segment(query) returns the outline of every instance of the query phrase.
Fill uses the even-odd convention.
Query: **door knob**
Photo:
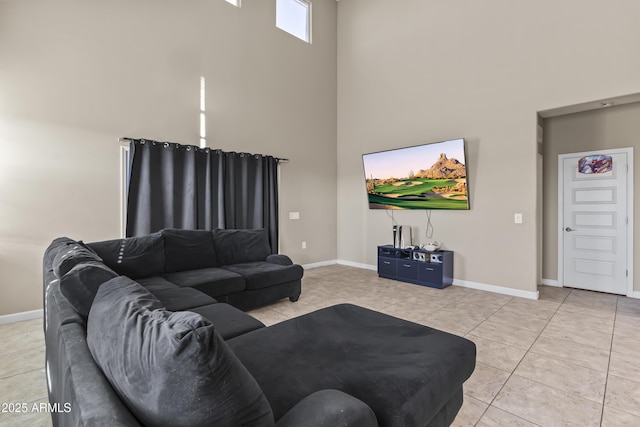
[[[565,231],[570,232],[574,231],[576,230],[569,227],[567,227],[566,226]]]

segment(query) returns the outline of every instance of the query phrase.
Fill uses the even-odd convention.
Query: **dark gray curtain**
[[[139,139],[131,140],[126,232],[128,236],[148,234],[164,228],[196,229],[233,228],[248,229],[263,228],[268,229],[272,251],[277,253],[278,241],[277,159],[271,156],[203,149],[193,146]]]

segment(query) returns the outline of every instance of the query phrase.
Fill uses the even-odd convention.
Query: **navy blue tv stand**
[[[421,249],[408,249],[396,248],[391,245],[378,246],[378,273],[379,277],[387,278],[424,286],[432,287],[441,289],[451,285],[453,281],[453,252],[444,250],[442,251],[429,251]],[[438,256],[442,262],[430,262],[432,255]]]

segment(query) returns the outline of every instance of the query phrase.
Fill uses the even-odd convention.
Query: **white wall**
[[[291,159],[281,170],[281,249],[300,264],[336,259],[336,1],[316,0],[313,5],[313,44],[309,45],[275,28],[275,0],[244,0],[239,9],[222,0],[195,0],[187,2],[168,0],[113,0],[106,2],[78,0],[4,0],[0,2],[0,182],[0,315],[42,308],[41,254],[52,238],[65,235],[87,241],[119,237],[119,136],[140,137],[190,144],[199,144],[199,101],[200,75],[207,79],[208,146],[226,150],[268,154]],[[288,221],[289,210],[301,212],[300,221]],[[301,250],[301,241],[307,241],[308,249]]]
[[[640,92],[640,55],[636,55],[640,32],[636,17],[640,15],[640,1],[618,0],[613,3],[581,0],[522,2],[491,0],[479,2],[438,0],[409,0],[401,2],[386,0],[343,0],[338,5],[338,255],[341,260],[375,265],[377,245],[391,242],[391,222],[384,211],[368,211],[361,164],[362,153],[460,137],[466,138],[471,211],[433,211],[434,238],[455,252],[455,279],[531,292],[536,290],[537,227],[536,222],[536,111],[616,96]],[[402,212],[395,214],[396,221],[416,227],[424,244],[425,212]],[[514,225],[515,212],[523,213],[524,224]]]

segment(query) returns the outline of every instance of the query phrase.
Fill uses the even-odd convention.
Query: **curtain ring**
[[[191,146],[187,146],[186,149],[187,151],[191,151]]]
[[[146,144],[146,140],[144,139],[143,139],[139,140],[139,141],[141,145],[145,145]]]
[[[170,146],[171,145],[167,142],[166,142],[163,144],[164,148],[169,148]]]

